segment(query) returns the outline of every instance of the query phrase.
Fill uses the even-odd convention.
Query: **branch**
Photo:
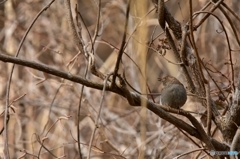
[[[116,85],[115,84],[116,77],[118,72],[120,63],[122,58],[123,52],[124,54],[124,50],[125,46],[124,48],[126,42],[125,41],[126,39],[127,29],[129,17],[130,6],[131,0],[130,0],[127,5],[126,15],[126,19],[124,29],[124,34],[122,40],[121,46],[119,50],[117,59],[113,75],[112,86]]]
[[[7,85],[6,98],[5,112],[4,117],[4,126],[1,131],[3,131],[5,127],[4,140],[5,141],[4,148],[4,153],[6,158],[10,158],[10,156],[8,148],[8,127],[9,118],[10,118],[8,110],[9,102],[10,87],[11,85],[12,77],[15,66],[15,64],[14,64],[11,69]],[[16,58],[19,55],[20,51],[25,40],[28,34],[35,23],[42,13],[48,9],[53,3],[56,0],[51,0],[46,6],[41,9],[41,10],[36,16],[30,24],[30,25],[24,35],[19,45],[16,53],[15,56]]]
[[[158,11],[158,19],[159,23],[163,30],[165,29],[165,23],[164,8],[164,0],[159,0],[158,3],[158,9],[157,7]]]
[[[179,53],[172,37],[168,28],[166,28],[166,36],[168,40],[168,42],[170,46],[173,51],[174,55],[177,60],[178,63],[181,63],[180,66],[183,70],[183,74],[185,75],[188,85],[192,93],[195,91],[195,87],[191,77],[189,73],[189,72],[184,64],[184,63],[181,59],[180,53]]]
[[[163,110],[160,106],[135,93],[128,90],[125,83],[121,77],[120,80],[120,84],[118,84],[118,87],[111,87],[111,86],[107,84],[106,86],[106,90],[109,91],[113,92],[122,96],[126,98],[131,106],[141,106],[141,100],[146,102],[147,106],[147,108],[153,112],[158,116],[169,122],[179,128],[185,131],[189,134],[204,142],[203,138],[202,137],[199,133],[197,129],[180,119]],[[100,90],[102,90],[104,86],[101,84],[90,81],[80,77],[51,67],[44,64],[33,62],[18,58],[5,55],[0,53],[0,61],[13,63],[32,68],[59,77],[78,83],[82,84],[88,87],[94,88]],[[229,150],[229,147],[211,138],[209,139],[212,143],[216,150],[225,150],[225,151]]]
[[[70,30],[72,34],[73,38],[74,41],[78,48],[81,52],[82,53],[84,53],[84,43],[81,37],[79,37],[79,34],[77,32],[73,19],[72,15],[71,6],[70,0],[65,0],[65,5],[67,17]]]
[[[53,75],[78,83],[82,84],[88,87],[94,88],[100,90],[101,90],[103,89],[103,85],[101,84],[90,81],[78,76],[72,74],[67,72],[62,71],[59,69],[54,68],[44,64],[30,61],[23,59],[10,56],[6,55],[0,53],[0,61],[13,63],[16,64],[32,68]],[[120,93],[118,89],[111,89],[111,91],[112,91],[116,93]],[[110,88],[108,85],[106,88],[106,90],[110,90]]]
[[[227,113],[226,118],[227,119],[222,121],[222,127],[223,131],[222,133],[224,138],[226,142],[231,143],[235,135],[239,125],[240,125],[240,117],[239,119],[240,113],[240,73],[238,76],[238,82],[233,99],[232,103],[233,103],[230,107],[229,113]]]

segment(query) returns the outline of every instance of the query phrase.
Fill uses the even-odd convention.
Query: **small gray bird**
[[[182,83],[181,83],[175,78],[171,76],[167,76],[158,80],[161,82],[162,82],[164,87],[163,87],[160,98],[160,104],[163,105],[169,106],[173,108],[178,109],[184,105],[187,99],[187,95],[186,90],[183,85]]]

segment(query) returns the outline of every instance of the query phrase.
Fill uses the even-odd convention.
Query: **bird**
[[[185,88],[183,84],[178,80],[174,77],[170,76],[167,76],[163,78],[158,78],[159,81],[163,84],[163,88],[161,92],[160,100],[160,104],[163,105],[168,106],[172,108],[178,109],[184,105],[187,99],[187,93]]]

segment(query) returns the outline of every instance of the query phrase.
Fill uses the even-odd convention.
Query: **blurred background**
[[[11,106],[8,132],[9,144],[9,151],[12,158],[57,158],[79,158],[77,144],[77,113],[82,85],[49,75],[37,70],[16,65],[13,74],[10,91],[10,100]],[[136,44],[147,46],[146,61],[146,81],[152,93],[161,93],[161,86],[156,79],[169,75],[176,77],[186,86],[186,82],[175,60],[172,52],[167,49],[165,53],[158,51],[164,40],[164,34],[158,23],[157,14],[152,1],[146,1],[146,11],[142,16],[138,16],[138,7],[143,2],[134,0],[131,6],[127,35],[127,42],[120,69],[125,72],[126,78],[133,88],[140,91],[140,82],[143,77],[139,68],[141,64],[140,51]],[[25,39],[19,57],[32,61],[43,63],[55,68],[83,77],[88,62],[83,54],[79,54],[69,29],[63,0],[57,0],[45,11],[39,17]],[[105,95],[98,128],[93,143],[91,158],[138,158],[140,144],[140,108],[130,106],[124,98],[108,91]],[[194,32],[195,40],[200,57],[208,68],[211,76],[229,98],[232,72],[230,68],[228,45],[222,26],[215,17],[211,16]],[[121,45],[126,17],[127,0],[101,0],[99,31],[94,45],[97,68],[105,74],[111,73],[114,69],[119,49]],[[0,53],[14,56],[26,31],[36,16],[50,1],[46,0],[27,0],[23,1],[9,0],[0,4]],[[147,116],[147,123],[146,158],[171,158],[197,148],[195,144],[179,131],[176,127],[148,111]],[[94,122],[96,118],[102,91],[84,87],[81,111],[80,130],[82,153],[86,158],[91,134],[95,126]],[[82,23],[82,37],[86,46],[91,47],[89,35],[93,36],[96,28],[98,11],[98,1],[82,1],[72,0],[72,9],[74,17],[76,4],[85,24]],[[240,37],[240,21],[224,8],[230,19],[230,22],[218,8],[214,13],[224,25],[230,44],[234,67],[234,76],[237,77],[239,70],[238,60],[240,51],[236,37]],[[6,102],[6,95],[7,83],[12,64],[0,62],[0,129],[3,129],[4,109]],[[189,11],[188,0],[169,0],[165,2],[168,9],[175,18],[184,25],[189,21]],[[194,97],[189,97],[183,109],[199,112],[205,111]],[[240,14],[239,8],[240,2],[236,0],[224,0],[226,4],[236,15]],[[211,94],[214,99],[218,99],[219,92],[207,72],[203,71],[211,86]],[[193,12],[200,11],[211,0],[194,0],[193,5]],[[147,39],[141,39],[135,32],[144,25],[147,29]],[[185,158],[193,158],[198,155],[205,159],[205,154],[198,151],[188,154]],[[104,82],[89,72],[86,78],[99,83]],[[1,133],[0,140],[0,156],[3,157],[4,138]],[[200,14],[194,19],[194,24],[198,23],[205,14]],[[217,132],[215,138],[221,142],[222,137]],[[230,25],[233,25],[238,32],[235,35]],[[159,102],[159,96],[154,96],[154,102]],[[201,117],[196,115],[197,119]]]

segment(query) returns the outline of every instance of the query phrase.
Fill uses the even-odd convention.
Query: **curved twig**
[[[7,134],[8,129],[7,124],[9,120],[10,117],[8,113],[9,99],[10,89],[12,78],[13,73],[15,66],[15,64],[14,63],[11,69],[7,85],[6,98],[5,112],[4,117],[4,126],[3,131],[5,127],[4,140],[5,140],[4,145],[5,152],[4,150],[5,156],[6,158],[10,158],[10,156],[8,148],[8,132]],[[23,44],[28,34],[35,23],[36,21],[42,13],[48,9],[55,0],[52,0],[44,7],[43,8],[36,16],[30,24],[30,25],[24,35],[18,47],[18,49],[15,55],[16,58],[19,54]]]

